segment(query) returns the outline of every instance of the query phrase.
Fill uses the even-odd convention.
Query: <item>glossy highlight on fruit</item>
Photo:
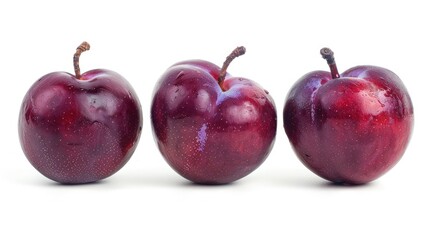
[[[77,184],[97,181],[110,176],[123,167],[132,155],[138,143],[142,127],[142,115],[140,103],[136,94],[127,80],[117,73],[106,69],[96,69],[81,74],[78,62],[80,54],[84,51],[89,50],[89,45],[85,42],[78,47],[74,57],[75,75],[64,72],[55,72],[47,74],[34,83],[25,95],[21,107],[19,118],[19,136],[22,148],[29,161],[40,173],[57,182],[67,184]]]
[[[223,184],[235,181],[247,175],[260,166],[269,154],[273,146],[276,133],[277,116],[274,102],[269,93],[251,80],[239,77],[233,77],[227,74],[226,70],[231,61],[245,52],[244,47],[239,47],[228,56],[222,68],[203,60],[192,60],[180,62],[170,67],[160,78],[155,88],[151,111],[152,126],[155,139],[161,153],[171,167],[182,176],[193,182],[203,184]]]
[[[374,66],[356,66],[339,75],[332,50],[325,48],[320,52],[328,62],[331,72],[319,71],[310,72],[299,79],[294,85],[287,96],[283,112],[284,120],[284,129],[295,152],[304,165],[321,177],[336,183],[353,184],[362,184],[372,181],[385,173],[399,161],[405,151],[411,136],[414,118],[412,102],[404,85],[398,76],[388,69]]]

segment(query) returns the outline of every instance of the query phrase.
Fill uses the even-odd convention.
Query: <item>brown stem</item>
[[[320,51],[320,52],[322,56],[327,62],[330,68],[332,78],[334,79],[340,77],[334,57],[334,54],[332,50],[328,48],[322,48]]]
[[[85,41],[78,46],[74,55],[73,59],[75,74],[76,78],[79,79],[81,78],[81,76],[79,64],[79,60],[81,53],[86,51],[90,49],[90,44]]]
[[[221,67],[220,73],[218,79],[218,83],[222,90],[225,90],[222,85],[223,82],[225,78],[227,71],[227,69],[230,64],[235,58],[245,54],[246,50],[245,47],[241,46],[233,50],[229,56],[228,54],[228,56],[223,64],[222,69]]]

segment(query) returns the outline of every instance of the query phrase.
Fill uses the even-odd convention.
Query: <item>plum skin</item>
[[[300,78],[291,89],[286,99],[283,112],[284,128],[290,142],[298,157],[305,166],[318,175],[323,178],[336,183],[353,184],[363,184],[375,180],[394,166],[400,159],[404,153],[411,137],[414,119],[414,114],[411,99],[404,85],[397,75],[387,69],[374,66],[357,66],[344,72],[340,78],[332,79],[331,73],[323,71],[315,71],[307,74]]]
[[[79,80],[74,75],[64,72],[56,72],[45,75],[33,84],[24,97],[21,107],[18,126],[20,143],[25,154],[30,163],[41,173],[48,178],[63,184],[76,184],[94,182],[108,177],[114,174],[126,164],[135,150],[139,140],[143,122],[140,102],[132,87],[122,76],[115,72],[103,69],[96,69],[84,73]]]
[[[175,64],[168,69],[159,80],[155,88],[151,111],[152,126],[155,140],[161,153],[171,167],[183,177],[193,182],[201,184],[224,184],[236,181],[249,174],[261,165],[269,154],[275,141],[277,118],[274,102],[270,95],[254,82],[244,78],[232,77],[228,74],[223,84],[223,91],[216,80],[219,75],[220,68],[212,63],[201,60],[190,60]]]

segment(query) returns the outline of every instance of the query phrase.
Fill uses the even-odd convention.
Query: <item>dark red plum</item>
[[[76,75],[64,72],[55,72],[47,74],[34,83],[26,94],[22,103],[19,119],[19,136],[22,148],[29,161],[40,173],[57,182],[67,184],[77,184],[97,181],[112,175],[125,165],[132,155],[138,143],[142,127],[142,115],[140,103],[136,94],[127,80],[117,73],[109,70],[101,69],[91,70],[81,75],[78,62],[80,53],[89,49],[89,45],[85,41],[77,50],[74,60]]]
[[[284,121],[284,129],[295,152],[304,165],[319,176],[335,183],[352,184],[364,184],[376,179],[385,173],[397,163],[405,152],[412,132],[414,115],[411,99],[404,85],[398,76],[388,69],[374,66],[356,66],[339,75],[332,50],[325,48],[320,51],[330,66],[331,72],[319,71],[310,72],[299,79],[288,93],[283,111]]]
[[[170,67],[160,78],[155,88],[151,111],[152,126],[155,139],[161,153],[171,167],[182,176],[193,182],[203,184],[223,184],[232,182],[244,177],[260,166],[270,153],[275,140],[277,119],[274,102],[269,93],[251,80],[239,77],[233,77],[225,72],[229,64],[235,57],[242,55],[246,50],[242,47],[238,47],[226,60],[222,68],[204,60],[192,60],[180,62]]]

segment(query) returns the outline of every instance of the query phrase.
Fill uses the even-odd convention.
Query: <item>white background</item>
[[[291,3],[284,1],[212,1],[119,1],[17,1],[0,2],[0,60],[1,102],[0,135],[2,156],[0,162],[0,239],[233,239],[428,239],[428,204],[429,160],[427,156],[428,115],[427,98],[429,61],[428,8],[423,1],[323,1],[298,1]],[[371,184],[355,187],[333,186],[313,174],[301,164],[292,151],[282,126],[282,109],[287,92],[298,78],[312,70],[329,70],[318,49],[326,46],[334,50],[340,72],[355,65],[370,64],[390,69],[400,76],[409,90],[415,109],[415,125],[411,142],[402,160],[388,173]],[[151,131],[149,112],[153,88],[157,80],[167,67],[181,60],[199,58],[221,64],[232,49],[240,45],[247,47],[247,53],[233,62],[229,69],[230,74],[256,80],[274,97],[278,113],[278,128],[276,142],[270,156],[258,170],[234,184],[208,187],[190,184],[174,172],[163,160],[154,143]],[[107,68],[120,73],[133,85],[142,103],[144,118],[142,137],[135,153],[126,166],[115,175],[97,184],[70,186],[58,185],[40,175],[27,161],[20,147],[17,131],[18,113],[22,99],[30,86],[43,75],[55,71],[73,71],[72,56],[76,48],[84,39],[91,44],[91,50],[80,57],[82,72],[95,68]]]

